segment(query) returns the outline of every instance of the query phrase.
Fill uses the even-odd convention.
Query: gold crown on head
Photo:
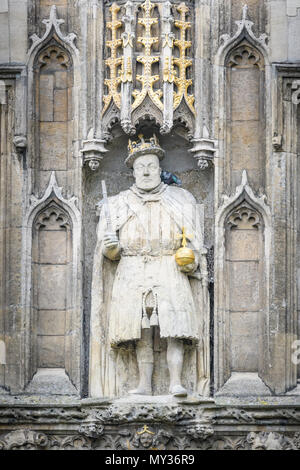
[[[165,155],[165,151],[160,147],[159,142],[155,134],[151,138],[146,140],[142,134],[138,134],[139,141],[132,141],[129,138],[128,145],[128,155],[125,162],[128,167],[132,168],[135,160],[139,157],[143,155],[149,154],[149,153],[157,155],[161,161]]]

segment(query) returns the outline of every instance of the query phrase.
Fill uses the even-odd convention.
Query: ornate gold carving
[[[173,58],[173,64],[177,66],[179,71],[178,76],[174,76],[174,82],[177,87],[177,92],[174,93],[174,101],[173,105],[175,110],[179,106],[183,98],[184,98],[190,110],[195,114],[194,103],[194,96],[189,94],[188,93],[188,89],[192,84],[192,80],[187,78],[187,68],[192,65],[192,60],[186,57],[186,50],[190,48],[192,44],[191,41],[186,41],[186,31],[191,28],[191,22],[186,22],[186,15],[189,10],[185,3],[181,3],[176,7],[180,15],[180,20],[175,20],[175,25],[180,31],[180,39],[174,39],[174,46],[177,46],[179,50],[179,58]]]
[[[107,28],[111,29],[111,40],[106,41],[106,45],[110,48],[110,57],[107,59],[105,61],[106,66],[109,67],[110,73],[110,78],[104,80],[104,84],[108,87],[108,94],[103,96],[104,106],[102,114],[104,114],[112,100],[115,102],[116,106],[120,109],[121,101],[121,97],[118,88],[121,82],[120,71],[120,66],[122,66],[122,57],[118,57],[118,49],[122,44],[122,39],[117,37],[118,29],[122,27],[122,22],[118,18],[118,12],[120,11],[120,7],[115,3],[113,3],[109,10],[111,13],[111,21],[107,23]]]
[[[158,37],[152,37],[151,30],[152,26],[158,24],[158,19],[152,16],[153,9],[157,5],[148,0],[146,0],[141,6],[144,11],[144,17],[138,19],[138,23],[145,28],[144,36],[137,38],[137,43],[144,45],[144,55],[138,56],[137,61],[143,64],[143,75],[137,75],[135,79],[142,84],[142,90],[133,90],[134,101],[132,105],[132,110],[136,109],[143,101],[148,94],[154,104],[161,110],[163,110],[163,105],[161,101],[162,91],[160,90],[153,90],[153,86],[159,79],[159,75],[152,75],[152,64],[159,62],[159,57],[152,56],[151,53],[152,46],[158,42]]]

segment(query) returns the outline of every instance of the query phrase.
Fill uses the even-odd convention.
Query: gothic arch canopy
[[[264,33],[257,38],[252,30],[254,23],[247,19],[247,5],[244,5],[243,10],[243,15],[241,20],[235,22],[237,26],[237,30],[233,36],[226,34],[221,35],[220,38],[221,44],[216,55],[216,65],[222,66],[231,50],[232,50],[241,43],[244,39],[251,45],[255,48],[263,55],[265,63],[268,64],[268,56],[267,35]]]
[[[235,192],[232,196],[228,196],[224,194],[222,197],[222,203],[217,212],[216,217],[216,225],[223,228],[225,220],[232,210],[239,206],[244,200],[246,201],[260,212],[264,220],[265,227],[270,227],[271,221],[271,214],[269,206],[266,203],[266,195],[256,196],[248,182],[247,174],[246,170],[243,170],[241,184],[237,187]]]
[[[30,37],[32,44],[27,54],[28,62],[33,60],[38,54],[41,49],[53,38],[54,38],[57,43],[68,50],[71,54],[71,55],[76,57],[80,54],[78,50],[74,43],[76,37],[76,33],[71,33],[64,35],[60,28],[65,21],[57,18],[57,13],[56,6],[54,5],[51,7],[49,19],[45,19],[42,21],[46,26],[46,30],[43,36],[40,39],[35,33]]]
[[[76,205],[77,198],[73,196],[69,199],[64,198],[62,194],[62,188],[58,186],[56,179],[55,172],[53,171],[50,178],[49,183],[43,195],[40,199],[33,195],[30,198],[30,206],[27,214],[26,227],[29,228],[31,227],[33,221],[39,212],[47,206],[52,199],[57,199],[58,203],[63,207],[70,216],[74,227],[78,226],[80,219],[80,213]]]

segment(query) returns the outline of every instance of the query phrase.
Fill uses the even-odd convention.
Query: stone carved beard
[[[150,191],[157,187],[161,182],[160,174],[161,170],[159,165],[159,161],[158,157],[154,154],[148,154],[138,157],[135,161],[133,165],[133,174],[137,188],[146,191]]]

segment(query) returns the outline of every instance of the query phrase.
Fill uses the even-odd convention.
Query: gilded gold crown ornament
[[[176,251],[175,256],[176,263],[180,266],[185,266],[194,262],[195,260],[195,255],[192,249],[187,247],[187,239],[192,237],[192,235],[190,235],[186,234],[185,227],[183,227],[182,230],[182,234],[179,234],[177,237],[182,239],[182,246]]]
[[[140,156],[151,153],[156,155],[161,161],[165,155],[165,151],[160,147],[159,142],[155,134],[151,138],[146,140],[142,134],[138,134],[139,141],[132,141],[129,138],[128,145],[128,155],[124,163],[131,169],[135,160]]]
[[[143,46],[143,55],[139,55],[136,60],[143,65],[143,72],[141,75],[137,74],[136,79],[141,85],[141,90],[137,89],[132,92],[134,100],[132,104],[132,111],[142,104],[147,95],[148,95],[154,104],[162,111],[163,109],[163,104],[161,100],[162,94],[162,90],[160,89],[154,90],[153,86],[159,81],[159,74],[152,74],[152,65],[159,62],[159,57],[152,54],[152,50],[153,46],[159,43],[159,39],[157,36],[153,36],[152,31],[152,27],[158,24],[159,20],[153,15],[153,11],[157,4],[153,3],[149,0],[145,0],[141,7],[143,11],[143,18],[138,18],[138,22],[144,29],[143,36],[137,38],[137,43]]]
[[[178,74],[174,75],[174,82],[178,90],[174,94],[174,101],[173,105],[174,109],[178,108],[183,98],[184,99],[192,113],[195,114],[194,103],[194,96],[188,92],[193,83],[192,79],[187,79],[187,69],[192,66],[193,62],[192,59],[187,57],[187,50],[191,48],[193,42],[186,40],[186,33],[192,26],[191,22],[186,21],[186,15],[189,11],[188,6],[182,2],[176,8],[180,15],[180,20],[176,20],[174,24],[180,32],[180,38],[174,40],[174,44],[179,50],[179,57],[173,57],[173,65],[178,66]]]
[[[104,83],[107,87],[108,93],[103,96],[104,108],[103,106],[102,114],[104,114],[108,108],[112,100],[120,110],[121,98],[119,90],[119,86],[121,82],[120,69],[123,62],[123,58],[118,56],[119,49],[122,45],[122,39],[118,38],[118,31],[122,26],[122,22],[118,18],[118,14],[121,8],[114,2],[109,9],[111,16],[111,20],[107,24],[107,28],[111,30],[111,40],[106,40],[106,45],[110,51],[110,56],[104,61],[109,71],[109,78],[104,79]]]

